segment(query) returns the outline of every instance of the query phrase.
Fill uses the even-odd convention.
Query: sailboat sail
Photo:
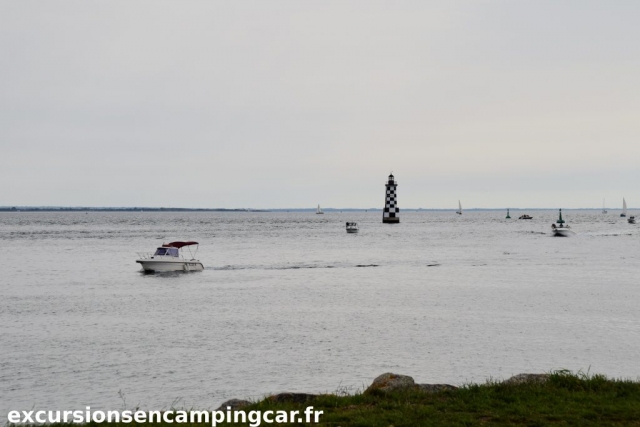
[[[623,204],[622,215],[625,216],[626,216],[627,212],[627,206],[626,201],[623,197]]]
[[[321,208],[319,204],[318,205],[317,209],[316,214],[322,214],[324,213]]]
[[[459,207],[458,211],[455,212],[458,214],[462,214],[462,209],[461,204],[459,199]]]
[[[607,212],[605,205],[605,199],[603,199],[603,206],[602,213],[604,214],[608,213]]]

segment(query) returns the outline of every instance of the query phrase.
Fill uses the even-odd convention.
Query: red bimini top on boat
[[[171,242],[167,244],[163,244],[162,247],[166,247],[181,248],[185,246],[196,245],[198,245],[198,242],[192,241],[187,241],[185,242],[181,241],[177,241],[175,242]]]

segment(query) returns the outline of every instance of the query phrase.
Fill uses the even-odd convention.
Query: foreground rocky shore
[[[375,378],[371,384],[365,391],[365,393],[372,393],[376,391],[387,392],[402,390],[413,390],[428,393],[457,390],[458,387],[448,384],[416,384],[413,378],[407,375],[401,375],[388,372]],[[284,402],[299,403],[304,403],[315,399],[324,395],[305,393],[278,393],[265,398],[271,402],[280,403]],[[515,384],[540,383],[546,381],[550,378],[551,374],[518,374],[501,383],[504,384]],[[254,403],[247,400],[239,399],[230,399],[220,405],[220,407],[216,410],[221,411],[229,409],[234,410],[241,409]]]
[[[567,371],[558,371],[550,373],[516,375],[504,381],[481,384],[471,384],[458,387],[447,384],[418,384],[410,376],[388,373],[378,376],[364,392],[351,395],[292,393],[282,393],[269,396],[258,402],[235,399],[223,403],[219,409],[266,410],[303,410],[309,405],[324,412],[319,424],[296,424],[294,425],[349,426],[462,426],[488,425],[511,426],[640,426],[640,383],[636,381],[609,379],[602,375],[573,374]],[[224,424],[237,426],[242,424]]]
[[[409,376],[391,373],[385,373],[375,378],[371,385],[366,389],[364,393],[371,393],[376,391],[385,392],[413,390],[428,393],[457,390],[458,387],[447,384],[416,384],[413,378]],[[266,397],[269,401],[277,403],[287,402],[298,403],[305,403],[323,395],[318,394],[300,393],[280,393]],[[530,383],[539,383],[547,381],[551,375],[549,374],[540,374],[522,373],[514,376],[502,382],[502,384],[508,384],[512,385]],[[237,410],[252,405],[251,401],[240,399],[231,399],[222,403],[217,410],[224,410],[228,409]]]
[[[609,379],[602,375],[574,374],[567,371],[557,371],[546,374],[522,374],[514,376],[505,381],[463,385],[459,387],[447,384],[418,384],[410,376],[388,373],[377,376],[366,390],[352,395],[336,394],[279,393],[254,402],[234,398],[224,403],[217,409],[227,414],[237,413],[247,415],[269,414],[271,422],[275,413],[302,414],[310,408],[320,415],[311,422],[296,416],[291,423],[259,422],[232,423],[216,422],[216,426],[274,426],[281,425],[342,427],[353,426],[393,427],[438,426],[640,426],[640,381]],[[123,427],[150,425],[161,425],[165,427],[192,426],[212,426],[209,422],[177,423],[157,420],[146,424],[118,422],[90,423],[84,426]],[[70,424],[50,424],[57,427],[70,427]],[[234,421],[238,418],[225,418]]]

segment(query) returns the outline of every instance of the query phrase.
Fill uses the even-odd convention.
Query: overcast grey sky
[[[624,195],[631,206],[640,206],[640,1],[436,1],[50,1],[0,0],[0,205],[42,205],[236,207],[384,207],[384,181],[391,170],[397,175],[399,207],[455,208],[460,198],[464,207],[599,207],[606,196],[608,205],[618,208]]]

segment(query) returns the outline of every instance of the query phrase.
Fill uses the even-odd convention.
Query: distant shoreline
[[[268,212],[267,210],[249,209],[229,209],[217,208],[213,209],[201,208],[162,208],[140,207],[129,208],[125,207],[19,207],[0,207],[0,212],[90,212],[88,211],[95,212]]]
[[[279,208],[263,209],[241,208],[176,208],[154,207],[83,207],[45,206],[41,207],[33,206],[5,206],[0,208],[0,212],[250,212],[315,212],[317,208]],[[555,210],[559,208],[473,208],[465,209],[465,212],[490,211],[504,211],[508,209],[512,211],[536,211]],[[323,208],[323,212],[382,212],[382,208]],[[421,208],[404,208],[400,212],[455,212],[456,208],[431,208],[427,209]],[[562,208],[567,211],[585,210],[592,211],[598,211],[602,208]],[[611,211],[618,211],[622,209],[608,209]]]

